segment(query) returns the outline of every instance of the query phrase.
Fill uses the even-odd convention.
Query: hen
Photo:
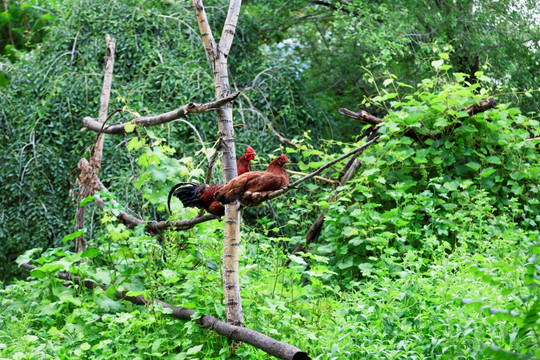
[[[289,162],[286,156],[282,154],[271,161],[268,167],[265,171],[258,171],[246,173],[235,178],[230,181],[216,192],[214,198],[222,204],[228,204],[238,200],[243,206],[250,207],[258,207],[267,195],[275,191],[285,187],[289,184],[289,174],[284,170],[284,165]]]
[[[179,199],[183,203],[184,207],[195,207],[204,209],[211,214],[218,216],[224,216],[224,208],[222,204],[214,200],[214,194],[223,187],[223,184],[201,185],[190,183],[179,183],[174,186],[169,193],[167,206],[170,214],[170,202],[173,195]],[[237,171],[239,175],[246,173],[251,171],[251,162],[255,157],[255,152],[252,147],[248,147],[243,155],[237,160]]]

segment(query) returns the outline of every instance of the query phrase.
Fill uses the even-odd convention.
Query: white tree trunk
[[[216,101],[231,94],[230,89],[227,59],[234,36],[241,5],[241,0],[231,0],[227,17],[218,46],[215,41],[207,19],[202,0],[193,0],[199,27],[204,45],[211,62],[214,74]],[[225,206],[225,221],[223,259],[223,284],[225,297],[226,313],[227,322],[237,326],[243,326],[243,315],[240,292],[238,268],[240,233],[240,216],[237,203]],[[221,141],[223,178],[225,184],[237,175],[235,143],[232,115],[232,103],[229,103],[218,110],[218,128]]]

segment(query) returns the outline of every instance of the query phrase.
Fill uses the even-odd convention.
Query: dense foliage
[[[336,107],[365,108],[385,118],[378,131],[381,137],[360,156],[361,166],[353,180],[335,189],[325,181],[313,180],[259,208],[243,210],[240,275],[246,326],[296,346],[317,359],[419,359],[540,358],[540,235],[539,176],[537,91],[533,72],[525,71],[538,61],[537,54],[514,42],[497,56],[461,57],[480,43],[480,29],[453,27],[452,21],[465,25],[474,19],[489,25],[495,12],[471,11],[449,7],[444,21],[431,33],[445,2],[438,2],[434,13],[424,1],[394,9],[384,2],[358,1],[314,2],[289,1],[284,4],[249,1],[245,7],[230,58],[232,83],[247,90],[235,104],[236,133],[239,152],[249,143],[258,153],[252,167],[257,170],[282,151],[293,161],[289,168],[306,173],[362,144],[364,126],[336,114]],[[213,99],[212,78],[188,3],[126,1],[104,3],[79,0],[64,8],[49,2],[50,24],[42,44],[22,57],[1,59],[10,82],[1,89],[2,117],[0,157],[2,265],[5,279],[15,258],[36,265],[27,280],[15,280],[1,291],[0,357],[14,359],[120,359],[230,359],[228,341],[192,324],[171,319],[161,306],[140,307],[113,297],[118,290],[141,294],[224,319],[221,267],[223,224],[217,221],[202,223],[190,230],[151,235],[141,226],[131,229],[117,220],[118,210],[127,210],[149,219],[189,219],[198,213],[174,201],[171,217],[164,210],[170,186],[179,181],[201,182],[218,136],[212,112],[156,128],[134,128],[125,136],[107,136],[101,179],[112,192],[100,194],[124,204],[98,212],[89,197],[86,236],[90,249],[82,254],[72,253],[74,203],[68,192],[76,188],[71,172],[94,140],[92,132],[79,132],[82,116],[95,116],[99,105],[105,32],[118,38],[110,111],[121,109],[109,122],[127,121],[138,115],[158,114],[192,102],[207,102]],[[55,274],[64,270],[108,286],[108,290],[65,287]],[[321,210],[326,216],[319,239],[304,252],[291,255],[292,248],[306,240],[306,232]],[[506,84],[522,90],[527,103],[512,103],[500,87],[508,68],[516,72]],[[500,103],[496,108],[470,116],[463,109],[492,95]],[[221,28],[226,9],[221,3],[206,2],[213,28]],[[410,43],[411,36],[388,38],[390,28],[404,34],[424,31],[437,38]],[[520,29],[521,18],[489,37],[491,45]],[[269,355],[244,345],[236,354],[241,359],[266,359]],[[404,11],[425,15],[422,22],[396,24]],[[335,180],[344,164],[340,162],[320,175]],[[297,146],[281,146],[272,131],[288,136]],[[216,168],[212,179],[221,179]]]
[[[493,79],[492,85],[500,87],[497,91],[506,101],[518,99],[523,112],[537,111],[540,103],[540,94],[536,91],[524,97],[523,90],[538,89],[538,71],[540,64],[540,9],[536,0],[513,1],[465,0],[446,1],[404,0],[393,1],[357,0],[314,1],[292,0],[285,5],[280,2],[254,1],[250,9],[269,21],[264,22],[264,36],[273,41],[285,40],[297,57],[307,64],[306,77],[310,91],[326,110],[356,106],[363,96],[371,97],[377,91],[367,80],[366,72],[371,72],[377,77],[390,73],[397,75],[401,81],[413,86],[429,75],[430,69],[427,65],[434,57],[433,49],[440,49],[449,45],[453,48],[449,60],[455,71],[467,73],[474,77],[476,71],[482,70]],[[376,111],[375,107],[368,110]]]

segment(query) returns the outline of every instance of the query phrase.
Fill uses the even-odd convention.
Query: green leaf
[[[102,295],[100,297],[96,298],[96,302],[99,307],[102,311],[109,312],[115,312],[120,311],[123,307],[122,303],[115,301],[106,296]]]
[[[129,122],[125,124],[124,129],[126,133],[130,133],[134,131],[135,127],[135,124],[131,123],[133,122]]]
[[[161,272],[164,278],[166,283],[170,284],[178,282],[180,279],[177,272],[173,270],[169,269],[165,269]]]
[[[394,79],[390,78],[385,80],[384,79],[383,86],[385,86],[386,87],[392,83],[393,83]]]
[[[31,259],[32,259],[32,255],[41,251],[41,249],[35,248],[33,249],[27,250],[26,252],[17,257],[16,262],[19,266],[23,264],[24,263],[30,263]]]
[[[489,167],[484,169],[483,169],[480,174],[483,178],[487,178],[488,177],[496,171],[497,170],[491,167]]]
[[[70,293],[63,293],[59,295],[59,299],[63,302],[68,303],[70,303],[76,306],[81,306],[82,304],[81,300],[80,299],[75,297]]]
[[[482,166],[478,163],[474,162],[470,162],[465,165],[473,170],[478,171],[481,167]]]
[[[438,60],[432,61],[431,65],[436,69],[439,70],[444,63],[444,60],[440,59],[442,60]]]
[[[376,167],[374,168],[368,169],[362,172],[362,176],[363,176],[367,177],[376,173],[380,171],[380,169]]]
[[[351,267],[355,264],[353,262],[353,258],[354,257],[350,256],[343,261],[338,262],[337,266],[338,266],[339,269],[346,269]]]
[[[79,205],[81,206],[81,207],[86,205],[88,203],[95,200],[95,196],[89,196],[87,197],[81,201]]]
[[[45,273],[55,273],[63,269],[64,267],[63,265],[55,263],[48,263],[50,264],[45,264],[33,270],[35,271],[39,271]]]
[[[88,249],[81,254],[81,257],[88,258],[93,258],[99,255],[100,251],[98,249],[94,248],[89,248],[91,249]]]
[[[42,271],[35,269],[30,272],[31,276],[36,277],[34,278],[42,279],[46,277],[46,273]]]
[[[447,120],[446,118],[439,118],[434,124],[434,126],[439,127],[443,127],[447,126],[448,121]]]
[[[289,255],[289,257],[291,260],[291,261],[301,265],[307,265],[306,261],[301,257],[299,256],[293,255]]]
[[[138,137],[134,137],[128,142],[127,149],[129,151],[137,150],[141,148],[143,144]],[[141,161],[140,157],[139,159],[139,163]],[[143,155],[145,155],[144,153]],[[140,165],[142,165],[141,163]]]
[[[6,76],[1,70],[0,72],[0,88],[3,87],[7,86],[9,84],[9,80]]]
[[[188,349],[186,352],[187,355],[191,355],[200,352],[203,347],[203,345],[198,345]]]
[[[495,156],[489,156],[486,160],[490,163],[495,164],[500,164],[498,165],[502,164],[501,159],[499,157]]]
[[[84,229],[80,230],[79,230],[67,235],[66,235],[62,238],[62,242],[65,243],[69,241],[73,240],[78,237],[84,234]]]
[[[347,227],[343,228],[343,235],[346,237],[350,237],[358,234],[358,230],[359,229],[355,228],[349,226],[345,226]]]

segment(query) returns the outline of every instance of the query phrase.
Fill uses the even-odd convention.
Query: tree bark
[[[219,44],[216,44],[201,0],[193,0],[194,6],[201,35],[206,51],[211,62],[214,75],[215,94],[217,101],[230,95],[230,87],[227,60],[234,36],[241,5],[241,0],[231,0]],[[240,216],[238,203],[225,206],[225,220],[223,258],[222,262],[224,295],[225,293],[226,318],[228,323],[239,326],[243,326],[243,315],[240,292],[238,268],[240,233]],[[225,183],[237,176],[235,142],[232,114],[232,104],[229,103],[218,109],[218,129],[221,142],[223,179]]]
[[[289,344],[278,341],[256,331],[242,327],[235,326],[224,322],[211,315],[203,315],[197,318],[191,318],[197,311],[190,309],[177,307],[157,299],[152,298],[148,299],[141,295],[135,297],[126,295],[128,291],[120,291],[114,295],[118,300],[126,300],[138,305],[145,305],[155,303],[172,310],[171,317],[187,321],[194,321],[202,327],[212,330],[219,334],[224,336],[231,340],[247,343],[266,352],[267,353],[280,359],[289,360],[310,360],[308,354]],[[89,280],[85,280],[71,274],[60,272],[57,276],[61,279],[93,289],[99,287],[105,291],[108,287]],[[24,263],[20,265],[27,270],[32,270],[36,267]],[[68,286],[72,283],[65,283],[64,285]]]
[[[76,220],[76,231],[80,230],[84,228],[84,224],[85,206],[80,205],[81,201],[95,192],[97,183],[97,179],[101,166],[102,154],[103,150],[104,134],[99,133],[96,138],[89,162],[85,164],[79,160],[79,167],[81,174],[78,180],[79,186],[79,190],[77,199]],[[107,115],[113,75],[115,47],[116,39],[106,34],[106,49],[105,64],[104,79],[100,101],[99,118],[99,122],[104,124],[107,118]],[[86,251],[87,245],[84,234],[74,239],[76,252]]]

